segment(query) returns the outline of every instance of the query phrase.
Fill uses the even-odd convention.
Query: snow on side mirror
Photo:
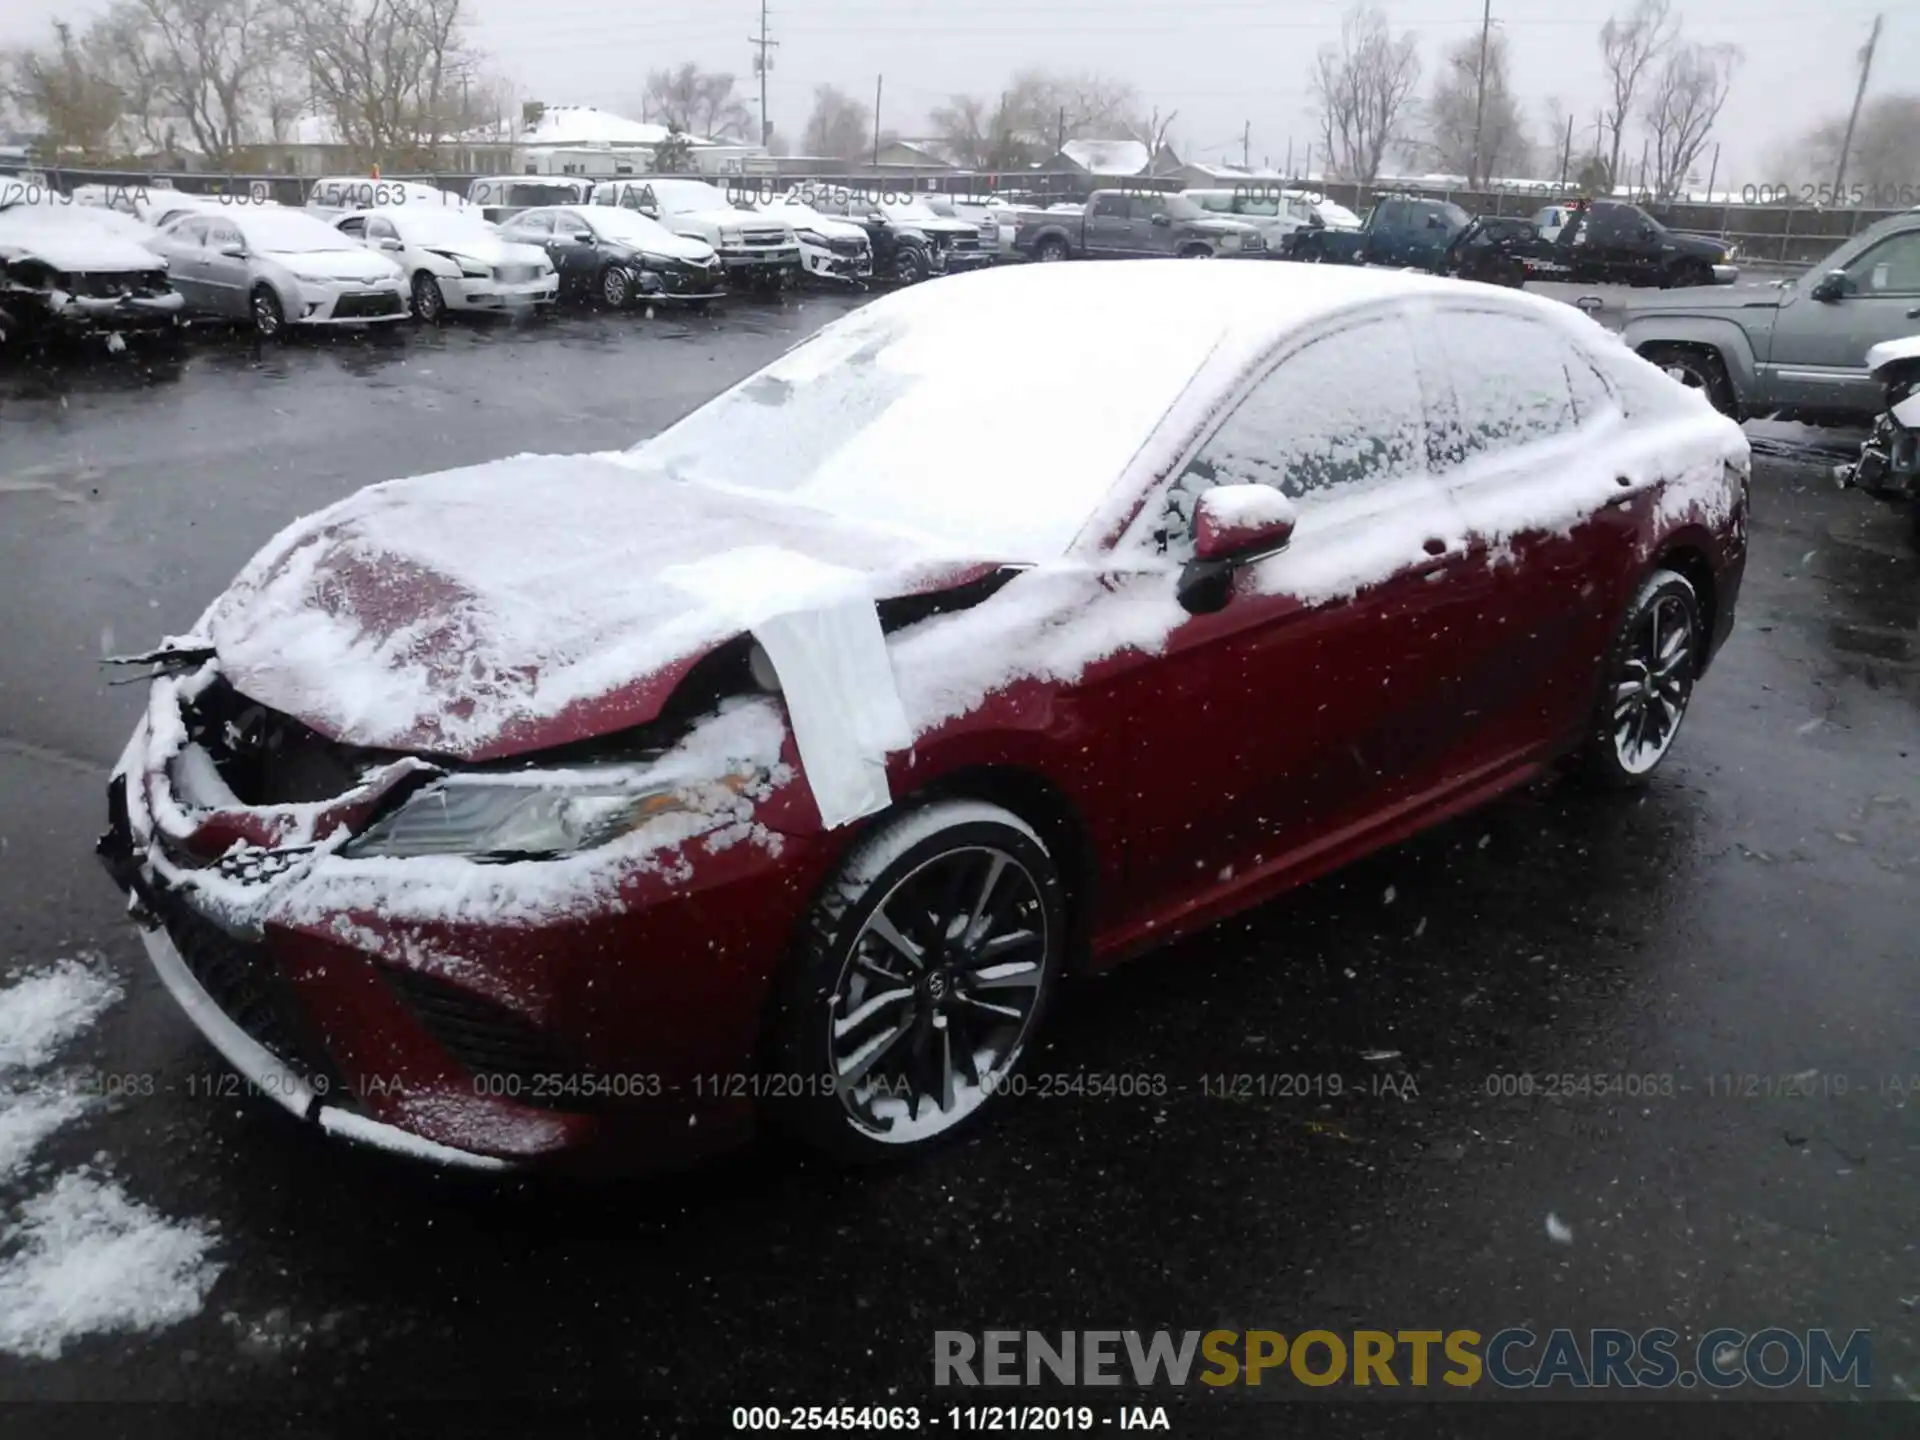
[[[1205,562],[1239,560],[1282,548],[1289,540],[1298,518],[1294,501],[1273,487],[1256,484],[1219,485],[1201,493],[1196,500],[1193,519],[1194,559]]]

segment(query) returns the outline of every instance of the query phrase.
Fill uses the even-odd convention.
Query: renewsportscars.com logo
[[[1473,1330],[1152,1331],[935,1331],[935,1386],[1250,1386],[1354,1387],[1621,1390],[1707,1389],[1872,1386],[1871,1335],[1856,1329],[1841,1339],[1828,1330],[1714,1328],[1689,1342],[1673,1329],[1554,1329],[1543,1334],[1514,1326],[1486,1336]]]

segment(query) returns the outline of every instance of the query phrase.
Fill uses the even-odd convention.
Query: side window
[[[553,217],[551,212],[543,211],[531,211],[522,213],[511,222],[513,229],[518,233],[537,239],[551,236],[553,229]]]
[[[215,224],[210,227],[209,244],[217,250],[242,247],[244,242],[238,230],[228,224]]]
[[[205,247],[207,240],[208,222],[203,219],[189,219],[176,224],[173,233],[182,243],[193,246]]]
[[[1172,550],[1188,543],[1194,498],[1213,485],[1254,483],[1272,486],[1305,505],[1385,483],[1425,469],[1425,417],[1412,338],[1399,319],[1363,321],[1313,341],[1289,356],[1245,397],[1169,488],[1161,520]]]
[[[1570,385],[1576,423],[1584,427],[1610,411],[1622,408],[1611,387],[1591,361],[1577,351],[1569,348],[1566,353],[1565,366]]]
[[[1089,216],[1123,218],[1125,214],[1125,197],[1117,194],[1103,194],[1094,198],[1093,202],[1088,211]]]
[[[1863,295],[1909,295],[1920,291],[1920,228],[1888,237],[1871,247],[1846,267],[1846,272],[1852,283],[1851,293]]]
[[[552,211],[552,225],[555,234],[564,240],[571,240],[573,236],[591,228],[582,216],[572,211]]]
[[[1435,315],[1458,412],[1452,424],[1439,427],[1436,463],[1442,469],[1477,456],[1510,450],[1571,431],[1578,423],[1567,365],[1569,348],[1551,330],[1522,317],[1485,311],[1444,310]]]
[[[1382,201],[1375,210],[1373,218],[1373,228],[1384,231],[1404,228],[1406,223],[1407,203],[1402,201]]]
[[[336,228],[342,233],[355,238],[361,238],[367,234],[367,228],[365,220],[361,217],[353,217],[341,220]]]
[[[390,221],[380,217],[374,217],[366,223],[366,234],[371,238],[376,240],[383,239],[398,238],[398,234]]]

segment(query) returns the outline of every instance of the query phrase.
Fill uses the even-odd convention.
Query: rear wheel
[[[1685,715],[1707,643],[1695,588],[1677,572],[1657,568],[1643,581],[1610,648],[1591,731],[1580,757],[1584,774],[1608,788],[1628,788],[1644,784],[1671,749]]]
[[[1324,246],[1319,240],[1309,240],[1301,243],[1295,252],[1294,258],[1305,263],[1321,263],[1325,260]]]
[[[1684,386],[1700,391],[1717,411],[1738,419],[1738,402],[1724,365],[1717,352],[1710,349],[1681,346],[1652,345],[1640,350],[1641,355]]]
[[[814,903],[772,1027],[769,1068],[796,1081],[777,1090],[772,1117],[801,1139],[846,1159],[878,1160],[926,1147],[956,1132],[1005,1087],[1041,1020],[1060,968],[1065,931],[1065,896],[1053,859],[1035,831],[1009,810],[956,798],[907,811],[863,841]]]
[[[446,307],[443,293],[436,277],[423,269],[414,275],[411,288],[412,309],[417,319],[429,323],[437,322],[443,317]]]
[[[1068,243],[1062,238],[1055,236],[1043,240],[1036,249],[1036,259],[1043,262],[1058,262],[1070,258]]]
[[[1184,249],[1180,253],[1181,258],[1213,258],[1215,252],[1207,245],[1191,245]]]
[[[284,332],[285,322],[284,312],[280,300],[272,287],[263,283],[256,286],[251,293],[249,307],[251,320],[256,333],[260,338],[270,340],[280,338]]]

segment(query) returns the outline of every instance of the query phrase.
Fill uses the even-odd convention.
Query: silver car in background
[[[148,245],[167,258],[174,285],[195,314],[249,321],[262,338],[279,338],[289,326],[321,326],[393,322],[409,318],[407,286],[401,267],[386,255],[369,249],[301,211],[275,205],[239,206],[226,213],[184,213],[159,231]]]

